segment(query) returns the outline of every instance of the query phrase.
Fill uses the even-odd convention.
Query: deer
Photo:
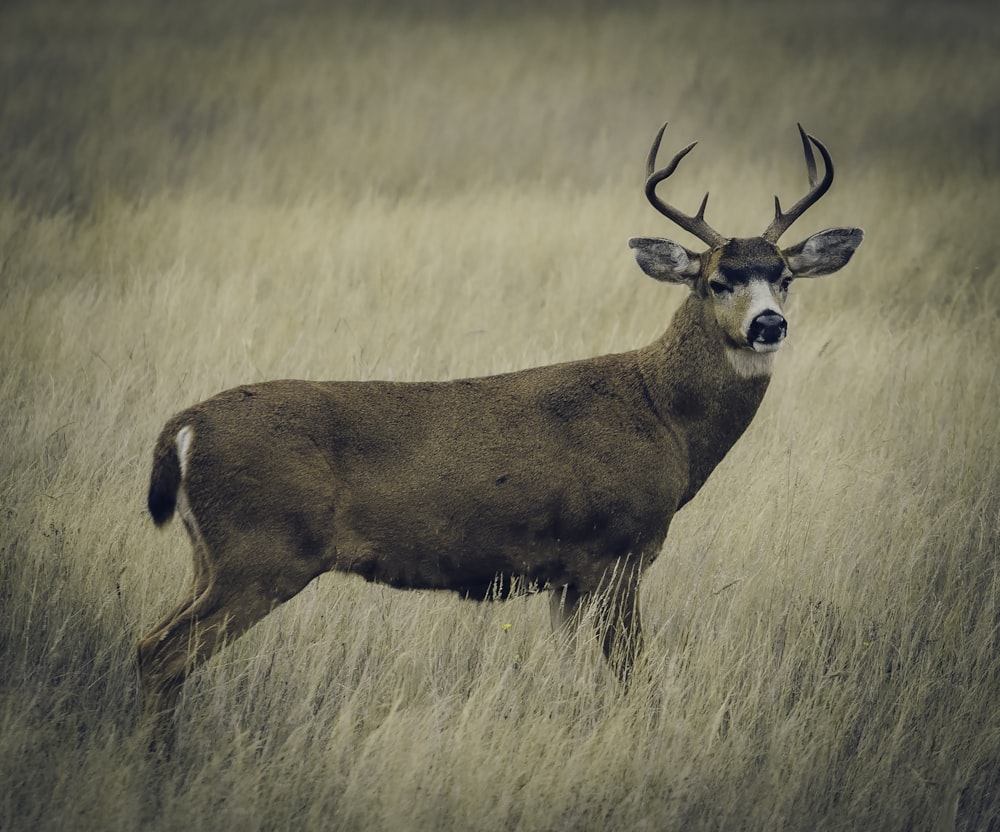
[[[785,213],[775,196],[773,220],[758,238],[726,238],[705,221],[707,193],[695,215],[685,214],[656,195],[697,141],[678,151],[664,168],[655,168],[666,123],[653,140],[646,163],[645,196],[659,214],[709,247],[699,252],[659,237],[632,237],[628,243],[642,272],[660,282],[685,286],[689,292],[659,339],[630,351],[483,377],[431,382],[278,380],[240,385],[185,409],[167,421],[155,445],[147,505],[157,528],[178,513],[193,547],[193,579],[180,602],[137,643],[142,712],[162,723],[171,719],[183,681],[195,668],[320,576],[336,570],[396,588],[450,590],[472,599],[502,599],[517,581],[549,592],[552,627],[562,632],[580,620],[581,606],[606,591],[606,613],[598,618],[598,639],[612,669],[626,683],[643,644],[638,594],[641,576],[659,556],[674,514],[691,501],[755,416],[769,385],[775,355],[789,330],[783,309],[792,280],[834,274],[846,265],[865,236],[860,228],[827,228],[786,249],[776,244],[785,231],[829,190],[835,170],[826,146],[799,126],[810,190]],[[819,180],[813,145],[824,161]]]

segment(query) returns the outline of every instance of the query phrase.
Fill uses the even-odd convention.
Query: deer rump
[[[449,589],[471,598],[504,597],[514,577],[530,584],[568,585],[584,593],[596,589],[610,567],[624,555],[642,556],[647,565],[657,554],[688,482],[677,481],[683,449],[647,404],[641,375],[620,355],[469,380],[424,383],[276,381],[230,389],[177,415],[167,424],[159,440],[150,491],[150,512],[163,521],[171,489],[185,494],[184,520],[196,543],[259,583],[274,582],[273,598],[284,601],[282,586],[291,573],[317,575],[332,568],[400,588]],[[176,453],[177,435],[186,426],[194,433],[182,464]]]

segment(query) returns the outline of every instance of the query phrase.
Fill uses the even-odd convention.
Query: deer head
[[[640,267],[648,275],[660,281],[685,284],[710,307],[726,347],[732,351],[765,354],[778,350],[789,328],[782,308],[793,279],[831,274],[846,265],[865,236],[860,228],[839,228],[824,230],[789,248],[780,249],[776,242],[789,226],[824,195],[833,181],[834,169],[827,147],[798,126],[806,159],[810,190],[786,213],[782,212],[779,200],[775,197],[775,218],[760,237],[729,239],[718,233],[703,218],[708,199],[707,192],[696,214],[688,216],[656,196],[656,187],[673,173],[681,159],[695,147],[696,141],[679,151],[664,168],[655,171],[655,162],[666,124],[659,130],[648,155],[645,190],[649,202],[663,215],[710,246],[708,250],[698,254],[668,239],[639,237],[628,240]],[[823,179],[818,181],[812,144],[820,151],[825,167]],[[748,365],[733,355],[736,366]]]

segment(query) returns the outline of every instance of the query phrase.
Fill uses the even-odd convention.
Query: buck
[[[776,196],[774,219],[760,237],[728,239],[711,228],[704,217],[708,194],[695,215],[687,215],[658,198],[656,190],[695,144],[682,148],[662,170],[654,170],[665,124],[649,150],[644,194],[656,210],[710,247],[699,254],[665,238],[630,238],[641,271],[659,281],[687,286],[688,294],[661,338],[632,351],[493,376],[433,383],[273,381],[236,387],[193,406],[168,420],[155,446],[147,509],[158,527],[178,512],[193,545],[194,580],[179,604],[138,643],[138,660],[145,712],[168,719],[187,674],[325,571],[340,570],[395,587],[452,590],[474,599],[502,597],[514,577],[550,590],[553,626],[562,627],[603,586],[610,600],[598,633],[604,652],[619,675],[626,679],[642,643],[637,594],[640,576],[661,551],[672,518],[696,493],[751,422],[768,386],[774,356],[787,334],[783,307],[792,279],[831,274],[845,266],[864,237],[861,228],[826,229],[787,249],[776,241],[832,184],[834,168],[826,147],[799,127],[808,171],[809,192],[784,213]],[[825,163],[823,178],[818,180],[812,144]]]

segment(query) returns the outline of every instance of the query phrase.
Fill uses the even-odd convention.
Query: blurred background
[[[1000,234],[1000,16],[990,3],[876,0],[829,2],[309,2],[302,0],[8,2],[0,4],[0,775],[0,828],[73,828],[612,829],[987,829],[1000,814],[1000,433]],[[167,416],[234,383],[281,377],[443,379],[498,372],[640,346],[661,334],[684,292],[645,279],[625,246],[629,235],[662,235],[700,246],[649,208],[642,194],[645,154],[665,119],[664,155],[699,140],[662,193],[690,213],[709,190],[708,221],[727,236],[758,235],[771,220],[775,193],[787,208],[808,188],[796,121],[830,147],[837,173],[833,189],[782,238],[788,246],[827,226],[863,226],[867,239],[848,268],[830,279],[794,284],[788,337],[759,417],[695,500],[680,513],[643,587],[650,674],[624,698],[585,646],[570,660],[551,641],[542,599],[476,606],[442,594],[396,592],[326,575],[195,675],[179,711],[180,759],[151,770],[135,727],[134,642],[177,600],[191,573],[188,544],[178,527],[155,535],[144,509],[151,445]]]

